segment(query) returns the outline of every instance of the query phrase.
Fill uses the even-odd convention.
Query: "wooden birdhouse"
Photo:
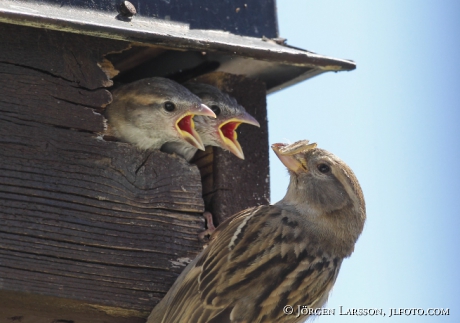
[[[158,1],[139,0],[131,4],[126,1],[43,0],[37,1],[1,0],[0,8],[0,322],[53,322],[58,323],[143,322],[155,305],[160,301],[183,269],[203,247],[197,236],[206,227],[202,214],[205,209],[212,212],[217,223],[236,212],[251,206],[269,203],[269,173],[266,95],[325,72],[353,70],[354,62],[327,57],[286,45],[278,36],[275,0],[215,1]],[[167,77],[180,83],[194,79],[217,86],[237,99],[259,122],[261,127],[240,126],[239,138],[247,159],[241,160],[218,148],[208,148],[189,163],[177,156],[157,151],[140,151],[132,144],[105,139],[106,120],[103,116],[104,108],[111,103],[113,85],[153,76]]]

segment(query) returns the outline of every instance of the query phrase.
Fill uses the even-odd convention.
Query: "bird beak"
[[[316,148],[317,144],[312,142],[310,145],[308,140],[302,140],[292,144],[274,143],[271,147],[277,156],[284,165],[291,171],[297,174],[301,172],[308,172],[307,161],[303,158],[296,158],[300,153],[304,153],[312,149]]]
[[[244,160],[244,156],[242,148],[237,139],[237,134],[235,130],[243,123],[252,125],[260,127],[259,122],[253,117],[249,114],[245,112],[244,114],[238,117],[229,119],[221,123],[218,129],[219,135],[224,147],[235,155],[239,158]]]
[[[194,115],[201,115],[216,118],[215,113],[205,105],[201,104],[200,108],[193,107],[186,113],[180,117],[176,123],[176,128],[178,132],[182,137],[186,141],[193,146],[201,150],[205,150],[204,144],[195,129],[195,125],[193,119]]]

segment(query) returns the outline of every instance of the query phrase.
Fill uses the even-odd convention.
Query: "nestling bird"
[[[106,115],[108,119],[108,129],[107,134],[116,137],[120,140],[134,144],[141,149],[160,149],[165,142],[179,142],[196,149],[204,150],[204,146],[200,137],[196,132],[193,119],[194,115],[199,115],[216,118],[214,112],[204,105],[200,99],[180,84],[165,78],[153,77],[140,80],[124,85],[113,92],[113,101],[106,109]]]
[[[320,308],[325,303],[337,277],[343,259],[351,255],[365,222],[365,203],[360,186],[352,170],[341,160],[332,154],[304,140],[291,145],[279,144],[272,145],[273,150],[288,169],[290,174],[290,183],[285,197],[276,204],[254,207],[236,214],[224,221],[214,232],[208,247],[201,252],[194,261],[189,264],[160,303],[154,308],[147,323],[286,323],[303,322],[308,316],[282,313],[285,305],[304,305],[310,308]]]
[[[236,130],[240,124],[245,123],[260,127],[260,124],[232,97],[213,86],[207,84],[195,83],[187,83],[183,85],[200,98],[204,104],[211,108],[216,115],[215,119],[203,116],[194,116],[196,130],[202,139],[204,146],[216,146],[231,152],[239,158],[244,159],[243,151],[237,139],[237,135]],[[178,142],[164,144],[161,150],[170,153],[175,153],[183,157],[189,162],[196,153],[197,149]]]

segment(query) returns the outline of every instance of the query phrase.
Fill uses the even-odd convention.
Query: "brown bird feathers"
[[[241,146],[237,138],[236,129],[243,123],[260,127],[260,124],[232,97],[213,86],[207,84],[195,83],[186,83],[185,85],[191,92],[199,97],[205,105],[209,107],[216,115],[216,119],[203,116],[196,116],[194,119],[197,133],[201,136],[204,146],[215,146],[231,152],[239,158],[244,159],[244,154]],[[190,161],[193,157],[197,150],[181,142],[166,143],[161,150],[170,153],[175,153]]]
[[[113,92],[113,101],[106,109],[106,115],[108,119],[108,129],[106,135],[112,136],[126,142],[134,144],[141,149],[159,149],[167,142],[179,142],[191,147],[204,150],[204,146],[200,137],[196,132],[193,117],[199,115],[215,118],[215,114],[202,103],[200,99],[180,84],[168,79],[159,77],[152,77],[124,85]]]
[[[147,323],[246,323],[299,322],[306,320],[305,316],[284,315],[283,310],[284,305],[303,305],[313,308],[321,307],[325,303],[337,277],[343,259],[350,256],[365,223],[365,205],[362,191],[354,174],[346,164],[334,155],[304,140],[292,145],[276,144],[271,147],[289,170],[290,182],[286,196],[276,204],[251,208],[236,214],[221,224],[212,235],[209,245],[184,271],[164,298],[152,311]]]

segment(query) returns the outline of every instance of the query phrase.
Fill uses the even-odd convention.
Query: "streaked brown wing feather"
[[[286,316],[281,312],[284,305],[294,305],[321,306],[327,298],[327,294],[332,286],[340,266],[339,262],[309,253],[309,239],[303,229],[302,217],[274,206],[261,206],[240,212],[220,225],[213,236],[210,244],[187,269],[187,276],[178,287],[174,287],[174,295],[165,314],[165,323],[175,323],[194,322],[198,323],[221,322],[241,323],[274,322],[296,322],[292,316]],[[302,246],[297,251],[292,245]],[[310,291],[305,295],[304,290]]]
[[[187,266],[178,278],[165,297],[154,309],[149,317],[148,323],[155,323],[160,322],[171,323],[194,322],[199,323],[208,322],[208,318],[219,314],[220,310],[215,307],[205,308],[200,296],[198,298],[199,290],[199,277],[202,271],[202,263],[207,259],[213,258],[213,255],[209,255],[210,247],[208,247],[191,263]],[[225,238],[227,232],[233,231],[245,217],[246,213],[252,209],[248,209],[236,214],[222,223],[216,230],[211,238],[213,245],[220,246]],[[221,231],[228,226],[230,226],[229,230],[225,231],[220,238]],[[219,235],[219,239],[215,238]]]

